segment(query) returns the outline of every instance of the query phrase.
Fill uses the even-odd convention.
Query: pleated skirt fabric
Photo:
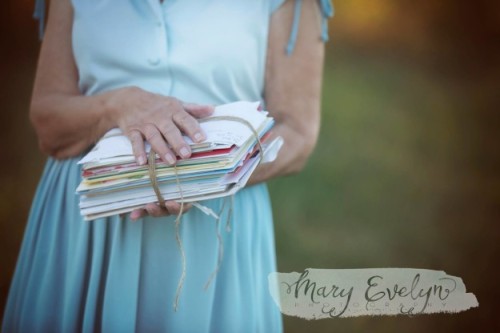
[[[60,161],[49,159],[35,195],[11,287],[3,320],[2,332],[238,332],[282,332],[282,316],[270,296],[267,277],[269,273],[276,271],[275,250],[271,207],[266,185],[262,184],[246,188],[235,195],[230,230],[226,230],[226,215],[219,222],[195,208],[184,214],[179,230],[186,257],[186,277],[179,298],[177,312],[173,307],[182,267],[181,256],[175,236],[175,217],[154,218],[148,217],[133,223],[128,217],[115,216],[91,221],[83,221],[78,208],[79,199],[75,190],[81,179],[81,171],[75,159]],[[217,227],[222,238],[223,256],[219,271],[206,290],[204,287],[217,265],[219,247]],[[202,202],[217,213],[222,208],[224,198]]]

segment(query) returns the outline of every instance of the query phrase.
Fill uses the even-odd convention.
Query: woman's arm
[[[271,178],[296,173],[302,169],[313,150],[318,137],[320,122],[320,103],[324,50],[324,45],[321,40],[320,17],[317,1],[303,1],[300,23],[300,27],[294,51],[290,56],[283,51],[289,37],[294,11],[294,1],[287,1],[272,15],[270,27],[266,70],[265,93],[266,107],[277,122],[273,130],[274,136],[282,136],[285,142],[275,162],[259,166],[249,181],[250,184],[265,181]]]
[[[71,36],[73,17],[72,7],[69,0],[51,0],[48,24],[41,49],[30,110],[30,117],[38,136],[41,149],[56,158],[66,158],[75,156],[83,152],[113,127],[119,127],[131,140],[137,162],[145,165],[144,139],[148,141],[165,162],[173,164],[177,158],[167,146],[167,140],[173,148],[174,152],[183,157],[189,157],[191,152],[188,144],[182,139],[181,131],[186,133],[196,142],[202,141],[205,137],[194,117],[208,116],[214,109],[210,106],[200,106],[182,103],[174,98],[153,94],[134,87],[119,89],[94,96],[83,96],[78,88],[78,74],[72,53]]]
[[[106,95],[91,97],[82,97],[77,86],[78,74],[73,58],[71,46],[71,35],[73,15],[69,0],[51,0],[49,20],[40,53],[30,110],[30,118],[38,136],[40,147],[44,152],[57,158],[65,158],[77,155],[88,147],[111,126],[106,115]]]
[[[30,118],[37,133],[41,149],[55,158],[67,158],[79,155],[91,146],[111,128],[119,127],[131,140],[136,160],[139,164],[146,164],[146,155],[144,149],[144,140],[148,141],[165,162],[174,164],[176,160],[175,153],[185,158],[190,156],[191,152],[189,146],[181,136],[181,132],[187,133],[194,142],[204,141],[204,134],[195,118],[209,116],[213,111],[213,107],[182,103],[176,99],[147,92],[136,87],[129,87],[108,92],[94,96],[83,96],[78,88],[78,74],[72,51],[71,35],[73,18],[73,11],[69,0],[51,0],[48,23],[41,49],[30,110]],[[142,210],[134,212],[131,218],[137,218],[147,213],[154,216],[179,213],[180,207],[178,203],[169,200],[164,208],[154,204],[149,204]],[[167,142],[172,146],[173,152],[167,147]],[[184,212],[190,208],[185,206]]]

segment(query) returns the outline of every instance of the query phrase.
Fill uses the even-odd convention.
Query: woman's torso
[[[83,94],[90,95],[126,86],[137,86],[149,91],[175,97],[188,102],[219,104],[237,100],[262,100],[268,28],[271,8],[269,0],[166,0],[162,3],[158,0],[72,0],[74,9],[73,48],[79,75],[79,87]]]

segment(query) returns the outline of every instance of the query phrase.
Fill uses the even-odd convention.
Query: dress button
[[[160,58],[150,58],[149,57],[148,62],[151,66],[157,66],[160,62]]]

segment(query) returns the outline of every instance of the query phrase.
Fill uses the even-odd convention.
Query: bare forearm
[[[253,174],[249,181],[249,185],[255,184],[261,182],[267,181],[273,178],[295,174],[301,171],[305,165],[316,144],[319,128],[319,120],[311,122],[309,131],[301,131],[286,123],[279,123],[273,128],[271,139],[279,136],[283,138],[284,142],[283,146],[280,151],[276,160],[270,163],[261,164]]]
[[[314,37],[320,35],[317,1],[307,1],[303,3],[300,20],[301,23],[295,48],[291,55],[285,55],[283,48],[289,37],[289,27],[286,23],[292,21],[294,13],[294,1],[288,1],[273,15],[270,26],[266,72],[265,97],[267,108],[275,119],[277,124],[274,130],[274,135],[283,136],[284,144],[275,162],[260,165],[250,180],[250,184],[266,181],[274,177],[287,175],[299,172],[303,168],[314,148],[318,136],[320,124],[320,108],[322,76],[324,53],[324,46],[320,39]]]
[[[107,101],[113,93],[106,93],[101,95],[88,97],[81,94],[78,85],[78,71],[73,57],[72,40],[73,9],[69,0],[51,0],[48,21],[40,53],[30,110],[30,118],[37,133],[41,149],[45,152],[57,158],[65,158],[75,156],[83,152],[102,135],[105,131],[114,126],[108,120]]]
[[[95,142],[109,129],[117,125],[111,122],[109,101],[116,92],[112,92],[94,96],[70,95],[63,93],[56,93],[42,94],[39,96],[34,95],[31,106],[30,117],[39,139],[40,148],[46,153],[56,158],[66,158],[78,155],[84,151]]]

